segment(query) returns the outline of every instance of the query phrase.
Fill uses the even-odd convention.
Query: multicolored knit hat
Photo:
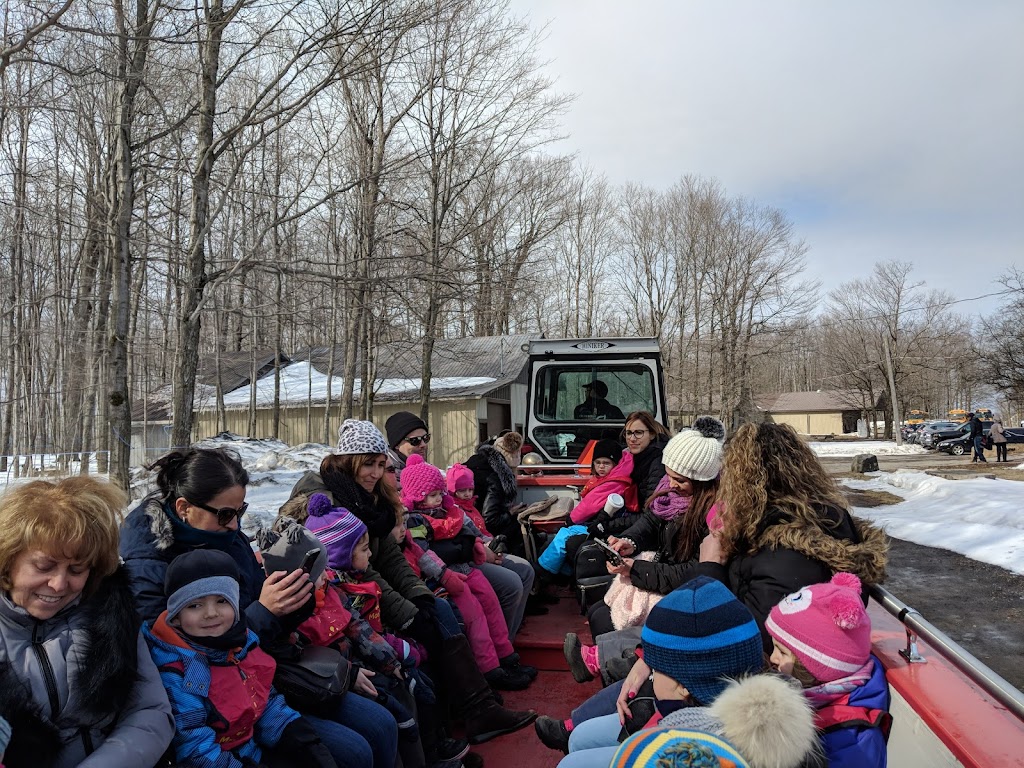
[[[355,548],[367,530],[366,525],[353,514],[342,507],[334,507],[330,499],[325,494],[315,493],[310,498],[308,504],[308,516],[305,525],[324,546],[327,552],[328,566],[336,570],[345,572],[353,570],[352,557]]]
[[[778,642],[793,652],[808,671],[821,682],[829,682],[854,674],[866,664],[870,656],[871,624],[861,597],[861,581],[852,573],[841,572],[834,575],[830,582],[808,586],[788,596],[772,609],[765,623],[765,630]]]
[[[445,478],[447,490],[453,494],[460,490],[475,487],[475,478],[473,472],[466,466],[462,464],[454,464],[448,471]]]
[[[681,684],[703,705],[710,705],[727,686],[728,679],[758,672],[763,668],[762,644],[759,630],[750,612],[722,583],[704,576],[699,576],[678,588],[661,599],[650,612],[641,633],[645,660],[652,670],[667,675]]]
[[[704,482],[712,480],[717,477],[721,469],[723,459],[724,425],[719,420],[709,416],[701,416],[696,419],[692,428],[682,430],[669,441],[664,448],[662,457],[664,466],[676,473],[692,480]]]
[[[610,768],[710,768],[749,768],[749,764],[734,746],[723,738],[706,732],[677,728],[655,727],[638,731],[623,742],[613,757]]]
[[[402,502],[410,510],[415,509],[417,503],[421,502],[431,493],[445,490],[445,479],[438,468],[426,462],[424,458],[417,454],[412,454],[408,459],[405,467],[401,472],[400,477]]]

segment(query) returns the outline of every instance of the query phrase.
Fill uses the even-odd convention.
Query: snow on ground
[[[902,503],[871,508],[854,508],[855,514],[873,521],[885,529],[891,536],[921,545],[946,549],[1024,575],[1024,482],[979,477],[959,480],[950,480],[914,471],[873,472],[871,480],[843,479],[844,484],[854,489],[886,491],[902,498]]]
[[[918,444],[905,444],[898,446],[892,440],[865,440],[860,441],[810,442],[809,446],[819,456],[844,457],[851,457],[861,454],[868,453],[878,455],[922,455],[929,452]]]

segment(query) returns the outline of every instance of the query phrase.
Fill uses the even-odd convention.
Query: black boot
[[[511,672],[519,672],[528,676],[531,681],[536,679],[538,672],[537,668],[529,665],[522,664],[518,652],[513,653],[499,660],[501,667]]]
[[[512,691],[524,690],[531,684],[532,679],[524,673],[516,671],[512,671],[500,666],[494,669],[484,673],[484,677],[490,687],[495,690]]]
[[[540,716],[535,723],[535,730],[542,743],[549,748],[561,751],[565,754],[569,754],[569,733],[563,721],[546,716]]]
[[[439,665],[449,683],[454,696],[460,696],[459,701],[453,701],[454,710],[465,719],[466,736],[471,744],[479,744],[501,735],[513,732],[530,724],[538,716],[534,710],[520,711],[505,709],[495,701],[493,693],[476,664],[469,643],[463,634],[444,639]]]

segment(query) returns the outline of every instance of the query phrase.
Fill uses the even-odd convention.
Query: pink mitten
[[[465,583],[466,577],[449,569],[445,569],[440,578],[441,584],[454,596],[462,594],[465,590]]]
[[[475,540],[473,548],[473,563],[479,565],[487,561],[485,546],[479,538]]]

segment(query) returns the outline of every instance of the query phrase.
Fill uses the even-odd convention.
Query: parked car
[[[919,444],[926,448],[931,449],[944,439],[949,439],[958,436],[965,424],[949,421],[934,421],[925,424],[918,430],[919,440]]]
[[[953,455],[960,456],[973,451],[968,429],[965,434],[939,442],[936,446],[937,450],[949,453]],[[1004,434],[1008,444],[1019,443],[1024,443],[1024,429],[1013,428],[1015,429],[1004,429]],[[988,430],[986,427],[984,434],[988,435]]]

